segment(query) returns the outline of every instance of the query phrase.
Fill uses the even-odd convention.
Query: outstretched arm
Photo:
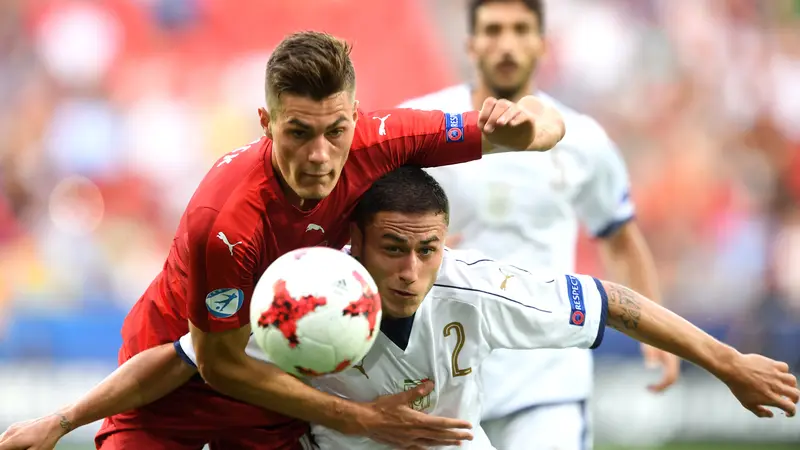
[[[674,354],[703,368],[727,384],[742,405],[759,417],[772,417],[773,413],[766,406],[777,407],[794,417],[797,403],[800,399],[796,378],[790,372],[787,364],[757,355],[743,355],[731,347],[720,342],[679,316],[626,287],[602,280],[608,299],[608,325],[635,339]]]
[[[197,373],[194,368],[184,363],[177,355],[171,343],[144,351],[130,359],[77,401],[54,414],[36,420],[14,425],[0,437],[0,450],[33,449],[45,449],[52,448],[60,438],[75,429],[103,418],[138,408],[157,400],[182,385]]]
[[[551,149],[564,137],[566,130],[562,115],[554,108],[549,106],[533,95],[528,95],[516,103],[507,100],[490,98],[486,99],[483,104],[478,119],[478,127],[482,130],[483,136],[482,147],[483,153],[514,150],[543,151]]]

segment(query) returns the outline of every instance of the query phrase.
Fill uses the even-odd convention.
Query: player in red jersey
[[[220,449],[295,449],[310,421],[350,434],[368,435],[403,448],[414,444],[437,445],[470,438],[468,422],[428,416],[406,407],[406,395],[361,405],[319,392],[276,368],[247,358],[244,351],[249,335],[249,300],[255,284],[268,265],[282,254],[299,247],[323,245],[339,248],[348,241],[347,218],[359,197],[377,178],[402,165],[437,166],[474,160],[491,147],[542,150],[550,149],[564,136],[564,126],[559,113],[528,96],[517,104],[489,98],[481,111],[456,114],[396,109],[363,114],[355,98],[355,75],[347,44],[323,33],[308,32],[291,35],[274,50],[267,65],[266,86],[267,109],[258,110],[265,137],[220,158],[205,177],[185,210],[163,269],[129,313],[122,328],[123,344],[119,356],[120,364],[151,347],[174,341],[191,330],[201,375],[174,392],[144,408],[107,418],[95,440],[99,449],[199,450],[206,442]],[[70,428],[69,413],[57,418]]]

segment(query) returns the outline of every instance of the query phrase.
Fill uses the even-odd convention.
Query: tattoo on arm
[[[603,282],[608,298],[608,325],[619,330],[634,330],[638,328],[641,317],[641,307],[639,295],[629,288],[613,283]]]
[[[66,433],[72,431],[74,427],[72,423],[66,416],[62,414],[58,414],[59,419],[60,419],[59,423],[62,430]]]

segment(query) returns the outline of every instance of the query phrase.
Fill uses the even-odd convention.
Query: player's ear
[[[271,125],[270,120],[270,115],[266,108],[262,107],[258,109],[258,111],[260,124],[265,135],[271,139],[273,138],[272,133],[270,126]]]
[[[359,102],[358,100],[354,100],[353,107],[353,121],[356,122],[357,122],[358,118],[358,114]]]
[[[355,222],[350,222],[350,235],[351,255],[358,259],[361,259],[363,251],[363,233],[362,231]]]

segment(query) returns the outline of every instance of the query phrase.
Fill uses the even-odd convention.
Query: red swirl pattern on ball
[[[297,335],[297,325],[298,321],[315,310],[316,308],[327,304],[327,298],[310,295],[306,295],[296,299],[288,292],[285,280],[278,280],[274,286],[274,295],[272,305],[267,311],[263,312],[258,321],[259,327],[266,327],[273,326],[278,328],[288,341],[291,348],[295,348],[299,343]]]
[[[358,271],[353,271],[353,276],[362,285],[362,296],[358,299],[350,303],[343,311],[343,315],[355,317],[360,316],[366,316],[369,326],[369,334],[368,338],[372,339],[376,326],[377,315],[380,310],[380,298],[378,294],[372,290],[369,284]]]

